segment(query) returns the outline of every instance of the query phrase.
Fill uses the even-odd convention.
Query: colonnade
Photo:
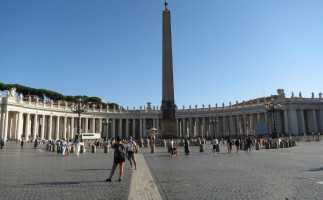
[[[102,138],[109,138],[118,136],[139,138],[150,136],[148,131],[152,128],[156,128],[158,133],[162,133],[161,120],[161,111],[153,109],[148,106],[143,110],[111,110],[93,109],[82,115],[79,121],[78,120],[78,115],[65,107],[55,106],[49,106],[34,104],[17,99],[5,99],[5,102],[0,97],[0,139],[28,139],[35,138],[56,140],[65,138],[74,139],[77,131],[78,122],[80,124],[80,133],[101,133]],[[176,109],[176,137],[213,137],[240,136],[266,134],[271,133],[273,128],[273,117],[266,110],[264,105],[266,98],[261,103],[259,99],[244,103],[226,107],[214,107],[189,109]],[[295,135],[323,132],[323,98],[316,99],[310,98],[290,99],[279,97],[276,103],[281,103],[281,109],[276,112],[276,122],[279,133],[283,133]]]
[[[214,137],[241,136],[252,135],[256,133],[256,124],[261,123],[266,124],[267,127],[270,127],[271,122],[270,118],[268,121],[267,112],[258,113],[223,115],[199,116],[181,117],[180,115],[177,121],[178,126],[177,137]]]

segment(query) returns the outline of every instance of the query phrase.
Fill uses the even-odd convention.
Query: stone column
[[[7,111],[9,110],[5,111],[4,116],[4,124],[3,127],[4,125],[3,129],[4,131],[3,135],[3,139],[7,140],[8,129],[8,125],[9,111]]]
[[[129,120],[127,117],[126,122],[126,138],[129,138]]]
[[[44,139],[45,127],[45,115],[42,115],[42,121],[41,132],[41,136],[40,137],[42,141]]]
[[[240,118],[238,114],[236,117],[237,131],[237,136],[240,136]]]
[[[146,135],[146,120],[144,117],[143,122],[143,137],[147,136]]]
[[[83,119],[85,120],[85,128],[84,133],[88,133],[88,118]]]
[[[217,123],[212,121],[213,117],[211,118],[209,118],[209,134],[210,136],[215,137],[214,123]]]
[[[233,135],[233,131],[234,133],[233,126],[233,122],[232,115],[230,115],[230,133],[229,133],[232,138]]]
[[[159,115],[157,118],[157,127],[156,127],[158,134],[160,132],[159,129]]]
[[[70,139],[74,139],[74,134],[75,136],[74,130],[74,125],[75,127],[74,123],[74,119],[75,121],[74,117],[71,117],[71,126],[70,135]]]
[[[268,119],[266,111],[264,114],[265,119],[265,123],[268,129],[269,126],[268,123]],[[269,129],[268,130],[269,132]]]
[[[122,118],[120,118],[119,121],[118,134],[118,136],[122,136]]]
[[[286,108],[284,111],[284,121],[285,125],[284,123],[285,127],[285,133],[289,133],[289,129],[288,118],[288,111]]]
[[[253,114],[250,114],[250,122],[249,126],[250,130],[250,135],[253,135]]]
[[[216,130],[217,134],[216,132],[216,137],[220,137],[220,123],[219,125],[220,121],[219,123],[219,118],[220,117],[216,116],[216,121],[215,122],[216,126]]]
[[[257,113],[257,123],[261,122],[260,121],[260,113]]]
[[[26,137],[25,139],[28,140],[30,135],[30,113],[27,113],[26,122],[25,138]]]
[[[179,124],[179,120],[180,119],[176,118],[176,137],[179,138],[180,138]]]
[[[316,110],[314,109],[312,110],[313,116],[313,122],[314,132],[317,133],[318,131],[317,121]]]
[[[244,131],[243,135],[246,136],[247,134],[247,121],[246,114],[243,114],[244,127],[243,130]]]
[[[190,125],[189,129],[190,137],[194,137],[193,134],[193,122],[191,117],[189,120],[190,121]]]
[[[181,137],[186,138],[187,137],[187,133],[186,122],[185,118],[182,118],[183,130],[183,136]]]
[[[20,112],[18,114],[18,122],[17,135],[17,139],[20,140],[23,133],[23,114],[24,113]]]
[[[101,134],[102,134],[102,125],[103,127],[102,122],[102,118],[98,118],[98,127],[97,126],[95,132],[98,128],[98,132]],[[103,135],[102,136],[103,138]]]
[[[289,110],[288,111],[288,112],[289,124],[290,122],[289,127],[289,131],[294,135],[298,135],[299,132],[298,125],[297,110],[293,108]]]
[[[50,115],[49,118],[49,125],[48,138],[50,141],[52,138],[52,117],[54,116]]]
[[[36,139],[37,137],[38,124],[37,121],[37,114],[34,115],[33,131],[33,139]]]
[[[143,138],[143,136],[142,131],[143,133],[142,126],[142,119],[140,116],[139,123],[139,137],[142,138]]]
[[[59,126],[60,116],[57,116],[56,121],[56,140],[57,140],[61,139],[59,137]]]
[[[95,118],[92,118],[91,125],[91,132],[94,133],[95,133],[96,125],[95,120],[96,122]]]
[[[155,124],[156,120],[155,117],[154,119],[153,117],[153,128],[156,128],[156,122]]]
[[[227,117],[223,116],[223,136],[227,136],[226,125],[226,118]]]
[[[132,127],[132,137],[135,138],[135,121],[136,121],[134,117],[133,119],[132,122],[133,120]]]
[[[67,136],[67,132],[66,134],[67,130],[67,116],[64,116],[63,129],[63,138],[65,138],[66,140]]]
[[[200,130],[200,126],[199,119],[200,118],[196,117],[196,136],[199,137],[201,136]]]
[[[115,120],[113,117],[112,122],[112,137],[115,138],[116,137],[115,130]]]
[[[300,109],[300,116],[301,120],[300,118],[301,122],[300,121],[301,125],[301,129],[303,135],[304,134],[306,130],[305,129],[305,123],[304,114],[304,110],[302,109]]]
[[[203,135],[202,133],[203,137],[205,137],[207,136],[207,131],[206,120],[204,116],[202,120],[203,126]]]

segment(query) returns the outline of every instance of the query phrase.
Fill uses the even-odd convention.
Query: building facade
[[[271,102],[281,105],[281,109],[276,113],[277,125],[279,133],[286,133],[294,135],[323,132],[323,100],[321,92],[318,98],[315,98],[313,93],[311,98],[303,98],[301,94],[297,97],[286,98],[283,90],[278,90],[278,95],[274,95],[231,104],[218,106],[217,104],[213,107],[210,105],[199,108],[197,106],[186,108],[176,108],[176,135],[178,138],[187,137],[214,137],[241,136],[265,134],[271,133],[273,126],[273,118],[271,114],[267,112],[265,104]],[[78,121],[78,115],[71,110],[71,103],[63,101],[52,102],[40,101],[31,97],[25,98],[21,95],[17,95],[14,88],[7,91],[5,97],[0,98],[0,139],[32,139],[36,138],[48,140],[56,140],[65,138],[74,139],[76,134]],[[102,138],[109,138],[119,136],[127,137],[131,136],[136,138],[148,136],[149,129],[156,128],[159,133],[161,130],[161,111],[158,106],[151,106],[149,102],[146,106],[136,109],[135,106],[132,110],[123,108],[117,109],[89,108],[88,112],[81,114],[80,122],[80,133],[101,133]]]

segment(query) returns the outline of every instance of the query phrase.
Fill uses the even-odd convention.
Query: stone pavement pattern
[[[25,145],[26,149],[22,150],[14,145],[6,144],[5,149],[0,149],[0,186],[1,190],[0,199],[8,199],[12,200],[19,199],[90,199],[94,200],[99,199],[128,199],[131,176],[131,170],[126,166],[122,183],[118,181],[119,170],[117,169],[113,177],[113,182],[109,183],[104,181],[109,175],[113,160],[113,153],[104,154],[102,150],[95,154],[87,153],[77,156],[73,154],[64,157],[55,153],[48,152],[43,149],[34,150],[31,145]]]
[[[145,152],[146,162],[150,168],[163,199],[260,199],[323,199],[323,184],[318,184],[319,181],[323,181],[323,143],[299,143],[298,147],[284,149],[252,151],[250,154],[242,151],[238,154],[234,153],[228,154],[225,146],[221,144],[221,153],[214,156],[211,152],[211,145],[207,145],[206,151],[203,153],[198,152],[198,147],[191,147],[191,152],[189,156],[185,156],[181,147],[179,150],[181,154],[179,157],[173,157],[161,152],[154,155]]]
[[[113,178],[113,182],[107,184],[104,180],[108,177],[112,165],[113,153],[104,154],[102,149],[94,154],[88,152],[77,157],[74,153],[66,157],[40,149],[34,150],[31,145],[26,145],[23,151],[16,143],[6,145],[4,150],[0,150],[0,199],[115,199],[165,199],[290,199],[323,199],[323,184],[318,183],[323,180],[323,143],[311,143],[298,143],[297,147],[285,149],[253,151],[249,154],[242,151],[238,154],[234,152],[228,155],[225,145],[221,145],[221,153],[214,156],[211,152],[211,145],[207,144],[205,152],[199,153],[199,147],[191,147],[189,157],[183,154],[183,148],[179,146],[180,156],[170,156],[166,148],[158,147],[155,154],[150,154],[150,148],[140,148],[141,154],[137,154],[138,162],[138,171],[130,170],[129,162],[126,163],[124,177],[122,182],[118,182],[118,168]]]

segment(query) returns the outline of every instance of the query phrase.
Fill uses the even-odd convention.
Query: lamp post
[[[71,105],[71,109],[73,113],[74,112],[78,114],[77,133],[77,134],[75,137],[76,141],[77,140],[80,133],[80,123],[81,113],[87,112],[88,108],[88,97],[84,96],[85,97],[81,97],[74,101],[75,102]]]
[[[276,118],[276,112],[280,110],[282,106],[281,104],[274,103],[274,99],[273,98],[270,102],[265,104],[265,106],[267,110],[268,113],[272,113],[273,124],[274,128],[273,126],[272,137],[273,139],[278,138],[278,134]]]

